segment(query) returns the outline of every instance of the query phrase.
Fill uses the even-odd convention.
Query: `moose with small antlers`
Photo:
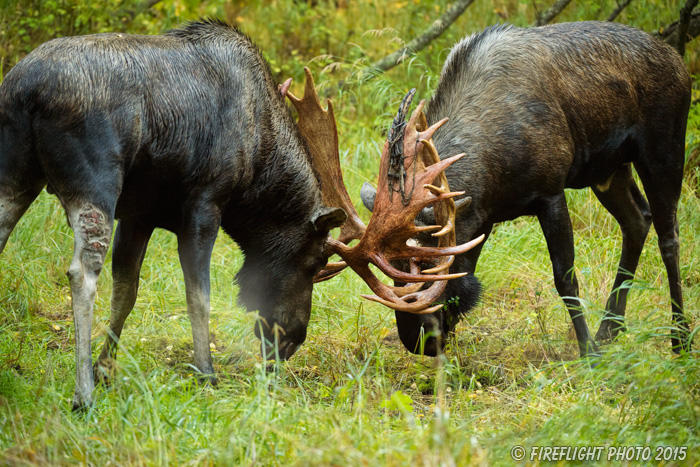
[[[156,227],[175,232],[186,287],[187,311],[193,329],[194,363],[204,379],[215,382],[209,339],[210,258],[220,226],[239,244],[246,258],[238,275],[239,299],[249,311],[259,310],[260,322],[255,328],[265,357],[290,358],[305,340],[310,313],[314,275],[325,266],[331,251],[337,251],[388,301],[409,293],[384,286],[367,273],[367,260],[383,267],[393,258],[417,256],[450,258],[471,248],[474,242],[456,247],[453,229],[454,203],[446,185],[432,180],[454,160],[420,159],[413,168],[427,188],[415,185],[413,202],[405,208],[401,203],[380,210],[383,219],[400,230],[396,233],[371,222],[367,229],[357,223],[356,213],[350,212],[362,241],[353,249],[327,236],[330,230],[343,224],[347,216],[341,206],[322,196],[312,160],[318,147],[301,135],[308,120],[303,117],[298,127],[277,86],[261,53],[243,33],[219,21],[200,21],[159,36],[103,34],[55,39],[37,48],[11,70],[0,87],[0,253],[15,225],[44,187],[59,198],[74,234],[74,255],[67,273],[71,290],[76,342],[76,381],[73,409],[83,409],[93,403],[94,380],[108,382],[113,375],[118,339],[137,298],[140,270],[150,237]],[[112,261],[113,289],[109,330],[93,372],[91,349],[91,330],[97,282],[111,241],[114,219],[119,219],[114,235]],[[437,216],[443,224],[441,244],[436,248],[401,248],[401,242],[425,229],[415,227],[413,218],[426,204],[447,205]],[[331,124],[314,127],[334,141],[337,160],[337,135],[331,109]],[[450,277],[444,264],[422,278],[425,282]],[[408,134],[419,147],[435,128]],[[432,289],[422,303],[430,303],[442,292]],[[397,270],[394,278],[405,279],[405,274]]]
[[[685,132],[690,100],[691,79],[678,52],[644,32],[616,23],[582,22],[523,29],[510,26],[496,26],[461,40],[448,55],[435,92],[427,106],[426,117],[429,124],[450,118],[433,140],[440,157],[458,153],[467,154],[445,171],[449,185],[472,199],[468,209],[458,209],[456,216],[457,242],[483,235],[488,238],[494,224],[526,215],[536,215],[544,234],[552,263],[555,285],[571,316],[581,355],[596,354],[596,343],[590,335],[579,299],[574,264],[573,230],[563,189],[588,187],[619,223],[623,238],[621,258],[604,318],[594,339],[601,343],[613,338],[622,330],[628,289],[623,283],[633,278],[647,234],[653,221],[670,288],[673,329],[671,339],[673,352],[690,349],[690,325],[683,312],[680,270],[677,208],[683,177]],[[449,282],[440,300],[448,305],[431,315],[410,314],[395,308],[400,339],[410,351],[436,355],[462,315],[476,302],[480,289],[473,276],[483,243],[454,259],[453,273],[466,272],[470,275]],[[363,187],[362,200],[370,210],[379,208],[372,186]],[[436,214],[427,209],[417,216],[419,226],[433,224]],[[433,245],[434,239],[422,233],[416,238],[419,244]],[[646,199],[635,183],[632,165],[646,190]],[[420,343],[423,335],[431,336],[423,347]]]

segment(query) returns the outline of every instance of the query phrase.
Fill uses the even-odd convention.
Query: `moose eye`
[[[299,265],[304,271],[313,275],[314,275],[324,268],[327,262],[325,255],[314,255],[307,257],[308,258]]]
[[[317,273],[323,269],[327,263],[325,256],[321,256],[323,257],[316,258],[316,260],[313,265],[313,274]]]

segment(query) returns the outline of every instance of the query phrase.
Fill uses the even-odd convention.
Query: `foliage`
[[[380,405],[380,407],[395,411],[406,412],[413,412],[413,401],[411,397],[405,394],[401,391],[396,391],[391,395],[390,399],[384,400]]]
[[[139,299],[123,333],[117,378],[112,386],[98,389],[96,408],[84,416],[70,413],[74,373],[73,328],[67,277],[72,238],[59,203],[44,191],[18,225],[0,259],[0,464],[191,465],[209,464],[318,465],[492,465],[511,465],[510,447],[544,445],[689,446],[688,465],[700,462],[700,373],[698,351],[672,359],[668,342],[670,307],[664,269],[653,230],[648,239],[628,304],[628,332],[608,347],[595,368],[577,359],[577,348],[565,308],[554,289],[545,242],[535,220],[521,219],[499,225],[486,245],[477,271],[486,291],[483,301],[459,326],[443,358],[433,359],[409,355],[398,342],[393,317],[385,308],[358,298],[368,290],[349,272],[316,286],[308,340],[290,362],[267,365],[260,360],[252,330],[254,317],[237,306],[234,275],[243,262],[236,244],[220,234],[212,260],[212,303],[211,330],[216,370],[222,380],[217,388],[199,386],[191,368],[192,344],[175,236],[158,230],[150,242],[141,278]],[[359,87],[358,71],[419,33],[446,8],[447,1],[402,0],[398,2],[257,0],[231,1],[163,0],[148,10],[137,0],[103,3],[80,0],[7,0],[0,4],[0,53],[4,72],[38,44],[57,36],[108,31],[154,34],[199,16],[218,16],[238,25],[261,45],[279,82],[292,75],[294,92],[302,90],[303,66],[310,66],[324,93],[334,99],[341,135],[341,161],[351,196],[357,200],[361,182],[374,180],[379,150],[392,114],[407,89],[417,86],[419,96],[429,97],[450,46],[461,37],[498,21],[528,26],[552,1],[476,1],[444,35],[391,71]],[[576,238],[577,272],[590,328],[597,328],[613,279],[621,243],[618,226],[589,190],[567,192]],[[692,106],[687,142],[687,178],[680,203],[681,272],[688,315],[697,329],[700,292],[700,200],[697,193],[700,134],[700,106]],[[673,21],[680,6],[677,0],[635,0],[617,20],[651,31]],[[94,355],[100,350],[108,316],[111,276],[109,259],[99,281],[93,336]],[[617,3],[613,0],[574,0],[556,21],[604,19]],[[691,70],[697,72],[697,45],[691,42],[687,59]]]

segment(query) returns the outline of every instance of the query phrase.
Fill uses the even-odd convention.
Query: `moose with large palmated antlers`
[[[582,356],[597,353],[596,343],[612,339],[622,330],[628,289],[623,283],[633,278],[650,226],[653,221],[670,289],[673,328],[671,341],[674,352],[690,349],[689,322],[684,315],[679,264],[679,231],[676,211],[682,185],[686,123],[690,102],[691,79],[677,51],[644,32],[616,23],[581,22],[526,29],[499,25],[461,40],[448,55],[435,92],[427,106],[426,117],[429,125],[450,118],[433,140],[439,156],[467,153],[445,172],[450,188],[465,192],[465,198],[457,200],[456,234],[458,242],[483,234],[487,239],[495,223],[527,215],[536,216],[544,233],[553,268],[555,286],[569,310]],[[619,223],[623,239],[621,258],[604,318],[593,341],[578,298],[578,286],[574,270],[574,242],[564,189],[588,187]],[[396,316],[400,339],[409,350],[434,355],[442,350],[445,335],[453,331],[461,316],[476,302],[481,288],[473,275],[483,243],[454,259],[453,272],[469,272],[467,276],[449,282],[441,300],[448,305],[433,315],[408,314],[397,309]],[[360,196],[369,210],[376,209],[375,190],[365,185]],[[428,208],[418,215],[418,225],[434,224],[435,214]],[[646,197],[640,192],[633,177],[633,165],[645,189]],[[416,241],[430,246],[434,239],[422,232]],[[431,337],[421,346],[422,335]]]

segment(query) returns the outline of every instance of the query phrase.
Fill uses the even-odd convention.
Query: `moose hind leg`
[[[633,279],[638,265],[640,256],[651,224],[651,214],[649,205],[637,186],[633,178],[630,165],[625,165],[614,174],[608,189],[603,191],[598,187],[594,187],[593,191],[603,206],[610,212],[620,225],[623,241],[619,265],[611,293],[606,304],[606,312],[595,337],[596,341],[603,342],[615,338],[620,331],[625,331],[623,322],[629,288],[624,285],[625,281]]]
[[[102,269],[111,238],[113,215],[89,203],[78,203],[66,207],[69,221],[74,233],[75,248],[73,258],[67,274],[70,282],[75,328],[76,354],[76,385],[73,403],[73,410],[84,409],[92,404],[94,385],[91,356],[91,340],[92,320],[98,277]]]
[[[671,301],[671,306],[674,328],[671,333],[672,350],[677,353],[682,349],[691,350],[689,323],[683,312],[683,303],[679,261],[679,227],[677,217],[677,205],[681,194],[685,153],[685,133],[688,107],[690,99],[689,94],[682,96],[684,101],[676,108],[670,105],[658,106],[658,110],[663,113],[645,128],[643,149],[638,160],[634,162],[635,168],[640,177],[648,199],[654,226],[657,233],[660,252],[667,272]]]
[[[153,231],[152,227],[143,226],[137,222],[121,220],[118,224],[114,234],[112,258],[113,292],[112,291],[110,326],[106,334],[103,348],[94,369],[95,382],[108,383],[113,375],[115,365],[118,343],[125,321],[135,305],[138,291],[140,269],[145,255],[148,242]]]
[[[675,208],[669,209],[657,207],[660,203],[656,200],[652,202],[650,198],[654,225],[658,235],[658,242],[663,262],[666,267],[672,304],[672,315],[675,328],[672,332],[672,348],[675,353],[680,353],[681,349],[690,350],[690,336],[689,323],[683,312],[683,303],[679,261],[679,228]]]
[[[675,328],[672,332],[671,342],[673,351],[678,354],[683,349],[690,350],[690,336],[689,323],[683,312],[683,303],[679,261],[679,227],[676,212],[682,184],[682,167],[677,170],[664,170],[662,178],[657,179],[657,173],[645,170],[645,167],[637,167],[648,197],[654,226],[658,236],[658,244],[667,273],[670,291],[672,315]]]

